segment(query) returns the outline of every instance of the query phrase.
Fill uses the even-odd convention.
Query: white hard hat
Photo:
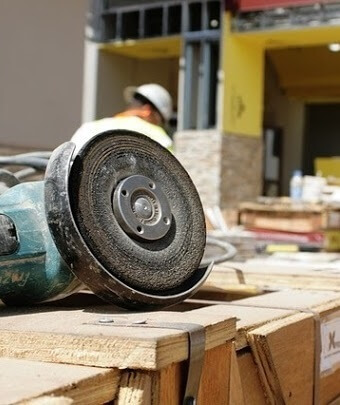
[[[140,95],[146,99],[158,110],[165,122],[169,121],[171,117],[172,113],[172,99],[168,91],[163,87],[157,84],[152,83],[150,84],[145,84],[138,87],[127,87],[124,92],[124,97],[127,102],[131,102],[135,95]]]

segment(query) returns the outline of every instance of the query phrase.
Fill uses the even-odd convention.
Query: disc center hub
[[[148,197],[144,196],[140,197],[139,196],[133,204],[132,208],[137,218],[141,220],[141,221],[146,220],[150,220],[154,215],[154,208],[152,203]]]
[[[167,198],[159,184],[145,176],[137,175],[133,175],[121,181],[115,191],[113,197],[113,208],[115,216],[119,224],[127,234],[134,237],[151,241],[161,239],[167,234],[170,229],[172,221],[172,215],[169,203]]]

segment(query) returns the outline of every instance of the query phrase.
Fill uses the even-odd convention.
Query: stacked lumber
[[[313,263],[297,262],[288,263],[281,261],[276,262],[265,259],[254,259],[243,262],[228,262],[215,266],[206,283],[205,288],[209,287],[223,290],[227,290],[237,285],[250,288],[275,289],[289,288],[296,289],[310,289],[323,290],[340,291],[340,261],[329,263],[322,263],[317,261],[317,254],[315,254],[315,259]]]
[[[0,373],[0,403],[19,403],[57,398],[60,403],[97,404],[115,400],[115,404],[175,404],[180,404],[183,400],[188,372],[188,364],[196,365],[197,358],[191,358],[188,329],[195,327],[205,334],[202,348],[203,364],[198,396],[199,404],[229,404],[234,395],[230,384],[232,341],[236,333],[234,317],[222,315],[211,307],[208,314],[190,305],[184,313],[178,310],[149,313],[131,313],[107,305],[85,306],[80,303],[79,307],[45,306],[24,309],[0,307],[0,367],[6,369],[6,373]]]
[[[232,314],[238,318],[236,339],[235,343],[237,352],[237,377],[241,382],[241,392],[238,396],[243,398],[244,404],[261,405],[265,403],[276,404],[328,404],[340,396],[340,297],[340,293],[328,291],[302,291],[292,290],[266,294],[231,302],[222,302],[216,307],[217,301],[210,301],[215,310],[226,316]],[[209,301],[194,300],[193,302],[207,305]],[[203,311],[210,312],[207,306]]]
[[[271,201],[270,199],[268,203],[261,203],[247,202],[241,203],[239,207],[240,223],[248,229],[263,229],[302,233],[308,233],[317,232],[321,230],[323,226],[323,215],[324,209],[321,204],[292,203],[288,200]]]
[[[328,251],[340,251],[340,209],[339,204],[304,203],[300,202],[297,203],[287,198],[279,199],[265,199],[261,202],[256,203],[252,202],[241,203],[239,207],[239,221],[245,228],[256,233],[259,239],[269,239],[295,242],[315,246],[322,247]]]

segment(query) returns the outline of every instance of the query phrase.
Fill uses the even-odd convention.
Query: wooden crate
[[[119,405],[126,404],[180,404],[184,396],[188,367],[189,352],[188,325],[201,325],[205,333],[205,353],[198,398],[200,404],[230,404],[235,394],[230,384],[232,341],[236,333],[234,317],[222,315],[211,307],[208,315],[194,304],[179,306],[171,311],[163,311],[147,313],[132,313],[105,305],[92,305],[96,298],[89,294],[84,294],[91,302],[90,306],[80,303],[80,307],[64,306],[45,306],[23,309],[0,307],[0,357],[19,361],[39,362],[42,372],[48,375],[50,366],[62,378],[59,385],[52,387],[41,377],[41,393],[34,392],[33,398],[55,395],[74,400],[74,404],[97,404],[113,400]],[[105,386],[111,378],[111,389],[105,397],[97,381],[102,381]],[[18,378],[12,381],[15,386],[23,384],[24,379],[18,371]],[[80,396],[74,396],[70,384],[82,392]],[[28,369],[34,366],[33,363],[21,363],[20,367]],[[73,380],[67,376],[74,371],[74,367],[78,367]],[[4,391],[0,389],[1,393],[0,401],[6,403]],[[90,383],[92,390],[90,395],[88,389],[89,384],[83,383],[84,379]],[[7,381],[12,378],[6,372],[3,377]],[[13,387],[9,387],[7,394],[13,395]],[[21,401],[27,400],[27,393],[23,393]],[[29,373],[27,377],[29,382],[35,375]],[[20,396],[15,399],[20,404]]]
[[[232,314],[238,318],[236,344],[237,353],[235,370],[241,386],[238,397],[243,398],[244,404],[261,405],[266,403],[275,404],[328,404],[340,396],[340,357],[336,353],[337,339],[331,334],[339,332],[340,325],[340,293],[329,291],[304,291],[292,290],[266,294],[231,302],[222,302],[214,311],[219,311],[226,316]],[[325,360],[329,354],[334,361],[333,367],[325,366]],[[210,300],[194,300],[195,304],[199,302],[207,304]],[[333,352],[329,350],[330,341],[335,346]],[[321,345],[318,344],[318,337],[321,331]],[[218,305],[217,301],[210,301],[211,305]],[[210,312],[207,307],[201,311]]]
[[[187,373],[188,355],[188,337],[185,331],[157,328],[148,328],[141,323],[177,322],[203,325],[206,333],[205,357],[199,393],[198,405],[206,404],[261,405],[266,403],[275,404],[313,404],[313,395],[317,396],[315,404],[329,404],[340,395],[340,361],[327,368],[322,360],[322,372],[315,373],[318,358],[316,340],[320,326],[315,320],[316,314],[320,315],[324,347],[331,345],[337,346],[337,340],[329,326],[340,321],[340,293],[336,291],[286,290],[267,294],[264,289],[248,290],[251,297],[229,302],[222,300],[235,298],[234,293],[223,295],[220,285],[218,289],[204,288],[192,299],[188,300],[169,311],[150,313],[131,313],[104,305],[98,305],[98,300],[91,294],[86,294],[86,298],[91,298],[89,304],[82,303],[82,309],[63,304],[22,310],[0,307],[0,356],[8,358],[0,360],[7,372],[1,377],[7,381],[12,381],[11,395],[21,381],[25,381],[24,375],[29,375],[32,382],[38,374],[38,388],[30,397],[27,392],[17,391],[16,403],[45,404],[67,404],[72,400],[76,404],[98,404],[110,400],[119,405],[126,404],[180,404],[183,398]],[[12,375],[16,373],[16,380],[11,378],[10,367],[5,365],[9,361],[21,362],[12,366]],[[135,326],[121,326],[121,321],[131,323],[136,322]],[[246,296],[246,289],[242,288],[240,296]],[[110,319],[115,321],[118,326],[109,323]],[[237,320],[237,331],[235,327],[235,316]],[[62,402],[45,402],[57,400]]]

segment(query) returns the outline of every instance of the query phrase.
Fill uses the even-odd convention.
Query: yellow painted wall
[[[329,158],[316,158],[314,163],[315,165],[315,173],[320,172],[322,176],[327,177],[327,176],[331,176],[336,177],[340,179],[340,157],[331,157]]]
[[[320,45],[324,46],[332,42],[339,42],[340,36],[340,26],[319,26],[303,28],[299,27],[291,27],[285,30],[279,29],[240,33],[231,31],[231,16],[226,12],[224,20],[224,29],[222,42],[224,81],[223,130],[235,134],[251,136],[261,136],[263,123],[264,71],[264,55],[266,50],[279,49],[283,50],[295,47],[303,48]],[[285,89],[287,94],[307,101],[318,100],[333,100],[340,97],[338,68],[335,75],[325,73],[323,79],[320,74],[317,81],[314,76],[308,84],[308,88],[301,85],[309,78],[303,73],[299,74],[296,64],[286,61],[289,65],[285,72],[282,72],[283,67],[281,59],[281,75],[279,70],[280,79],[288,77],[289,69],[294,73],[289,75],[290,85]],[[322,67],[318,66],[319,70],[325,71],[330,69],[329,65],[335,66],[334,61]],[[310,64],[322,64],[326,58],[322,57]],[[335,55],[327,55],[327,60],[334,59]],[[296,79],[300,86],[291,86]],[[309,70],[314,69],[310,65]]]
[[[232,133],[260,137],[262,134],[263,98],[264,76],[264,53],[262,45],[250,44],[242,39],[235,38],[230,32],[230,18],[227,13],[224,20],[224,32],[222,44],[223,52],[223,68],[225,80],[224,89],[223,122],[223,131]]]
[[[181,54],[182,40],[180,36],[173,36],[171,37],[166,37],[134,40],[116,41],[102,46],[102,49],[125,56],[143,59],[155,59],[179,57]]]
[[[334,101],[339,102],[340,98],[340,52],[330,52],[327,46],[325,45],[289,48],[270,50],[268,55],[274,66],[280,81],[280,87],[287,96],[296,98],[311,102],[330,102]]]
[[[303,46],[313,46],[325,44],[332,42],[339,42],[340,36],[340,25],[317,25],[312,27],[296,27],[292,26],[286,29],[271,29],[253,32],[246,32],[232,33],[233,37],[251,42],[252,44],[261,46],[267,49],[273,49]]]

